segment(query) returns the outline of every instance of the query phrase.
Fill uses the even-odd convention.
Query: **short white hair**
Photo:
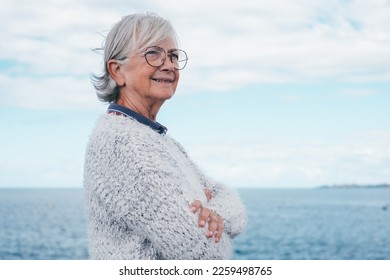
[[[96,90],[97,96],[100,101],[111,103],[117,101],[119,94],[119,87],[108,72],[107,63],[110,59],[117,59],[119,62],[127,57],[131,56],[144,50],[150,46],[158,45],[168,38],[172,38],[177,46],[178,42],[177,35],[169,21],[153,13],[138,13],[126,16],[113,26],[105,39],[104,46],[104,69],[102,75],[92,75],[92,82]]]

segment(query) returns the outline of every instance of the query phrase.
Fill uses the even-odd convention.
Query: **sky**
[[[367,184],[390,183],[390,0],[297,0],[293,1],[271,0],[212,1],[102,0],[2,0],[0,4],[0,25],[1,29],[0,56],[0,187],[82,187],[84,153],[89,136],[98,117],[105,112],[107,105],[98,102],[90,79],[91,73],[100,74],[102,67],[102,56],[90,50],[102,46],[104,37],[113,25],[125,15],[137,12],[154,12],[170,21],[178,33],[181,48],[189,54],[188,66],[181,73],[180,83],[174,97],[163,105],[157,117],[158,121],[168,127],[168,134],[182,144],[194,160],[209,176],[232,187],[305,188],[337,184]]]

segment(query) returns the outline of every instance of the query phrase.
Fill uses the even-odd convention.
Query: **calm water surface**
[[[249,222],[247,232],[236,239],[236,251],[235,258],[240,259],[377,259],[390,259],[390,206],[386,211],[386,205],[390,204],[390,190],[386,189],[302,189],[298,190],[241,190],[242,196],[247,206]]]
[[[386,211],[386,205],[390,204],[390,189],[353,189],[349,190],[337,189],[297,189],[293,190],[257,189],[239,189],[248,213],[248,227],[245,233],[235,239],[234,259],[390,259],[390,205]],[[0,189],[0,259],[88,259],[86,229],[84,212],[83,189]]]

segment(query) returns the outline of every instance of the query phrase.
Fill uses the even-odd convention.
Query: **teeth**
[[[169,80],[156,79],[152,79],[154,80],[161,83],[170,83],[173,81]]]

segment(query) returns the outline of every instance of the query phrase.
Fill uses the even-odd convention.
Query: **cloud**
[[[215,73],[222,73],[229,77],[229,84],[239,86],[249,83],[254,84],[268,82],[272,83],[289,81],[298,82],[310,80],[333,79],[344,81],[358,79],[384,79],[389,80],[389,71],[384,61],[388,61],[390,53],[387,47],[390,33],[384,26],[387,18],[383,15],[374,21],[371,17],[359,18],[359,12],[367,8],[373,12],[377,9],[390,10],[385,4],[368,7],[372,3],[367,1],[352,2],[330,1],[305,1],[283,2],[283,10],[279,1],[264,1],[260,2],[245,1],[223,6],[218,8],[211,5],[205,15],[197,17],[185,16],[180,25],[180,33],[184,34],[183,42],[190,42],[190,54],[199,64],[192,65],[199,71],[203,69],[208,77],[214,77]],[[185,32],[185,21],[191,21],[193,32]],[[190,7],[191,13],[198,14],[196,7]],[[382,34],[377,36],[371,34]]]
[[[109,5],[104,1],[81,0],[77,1],[58,1],[36,0],[33,5],[29,0],[18,2],[8,0],[1,2],[0,25],[8,27],[2,30],[2,40],[7,43],[0,45],[0,61],[13,61],[15,67],[3,69],[2,79],[12,82],[1,85],[3,91],[12,92],[11,84],[28,82],[31,89],[37,90],[57,82],[53,89],[62,92],[61,88],[68,88],[77,96],[82,96],[87,89],[84,85],[88,79],[87,74],[101,71],[101,57],[91,52],[91,48],[102,46],[102,38],[97,32],[105,33],[123,15],[139,11],[151,10],[169,19],[177,29],[182,47],[188,51],[190,59],[182,79],[180,89],[185,93],[195,93],[201,91],[228,91],[266,83],[317,82],[333,80],[351,82],[390,81],[390,71],[388,67],[390,63],[390,28],[387,23],[390,10],[389,1],[376,0],[342,1],[309,0],[289,1],[241,1],[237,2],[215,1],[186,1],[185,5],[178,0],[160,1],[133,1],[130,8],[127,0],[111,1]],[[75,107],[95,101],[88,99],[72,104],[71,95],[66,95],[69,101],[63,104]],[[47,104],[54,99],[49,96]],[[53,94],[47,91],[39,94]],[[72,86],[65,84],[71,82]]]
[[[87,76],[80,77],[64,76],[45,76],[37,78],[33,76],[21,76],[13,77],[0,75],[0,83],[2,88],[6,89],[0,96],[0,104],[8,106],[13,106],[27,108],[48,108],[53,109],[76,108],[92,109],[101,107],[101,105],[96,99],[96,95]]]
[[[369,131],[330,140],[314,140],[303,143],[288,141],[278,143],[274,142],[231,142],[227,141],[223,144],[194,144],[189,147],[189,152],[195,159],[210,175],[227,184],[238,187],[247,186],[280,187],[314,187],[323,184],[343,184],[347,183],[370,184],[390,182],[390,145],[390,131]]]
[[[363,89],[354,88],[350,89],[342,90],[341,93],[342,94],[346,96],[354,97],[365,96],[371,96],[379,94],[379,92],[378,90],[368,89]]]
[[[390,80],[390,27],[388,23],[390,9],[389,0],[363,0],[349,1],[327,0],[305,0],[289,1],[273,0],[213,1],[145,0],[123,1],[85,0],[27,1],[3,0],[0,5],[0,23],[2,27],[2,43],[0,47],[0,106],[56,109],[65,113],[70,109],[101,108],[89,79],[90,72],[99,73],[102,66],[102,57],[92,52],[91,48],[100,47],[104,38],[98,33],[104,34],[124,15],[138,11],[153,11],[170,20],[178,32],[182,48],[188,52],[190,60],[181,77],[180,94],[237,92],[251,87],[255,93],[259,84],[288,84],[303,85],[313,83],[328,85],[343,83],[344,90],[337,88],[334,92],[318,89],[332,98],[335,94],[354,97],[358,96],[385,95],[385,88]],[[249,142],[244,134],[239,142],[196,144],[188,145],[188,149],[201,166],[213,176],[232,185],[294,186],[311,186],[323,183],[367,182],[389,180],[389,134],[385,131],[319,141],[298,140],[294,142],[284,139],[284,143],[266,142]],[[44,163],[37,163],[37,159],[43,158],[41,154],[22,154],[21,158],[0,163],[4,182],[11,184],[17,179],[20,184],[32,182],[43,185],[55,184],[74,185],[81,181],[82,151],[74,151],[71,157],[64,157],[65,152],[53,148],[45,153],[53,156]],[[285,114],[283,103],[301,104],[311,98],[305,92],[293,91],[288,86],[277,89],[282,97],[276,114]],[[64,131],[64,137],[55,144],[68,142],[68,138],[77,139],[88,132],[79,132],[67,135]],[[61,126],[50,119],[49,130],[41,133],[46,136],[53,135],[52,128]],[[16,148],[14,139],[21,139],[10,134],[8,144]],[[371,89],[372,82],[381,82],[384,87]],[[23,130],[33,125],[10,126],[10,128]],[[48,144],[44,141],[43,150],[48,150]],[[256,117],[258,113],[255,108],[251,117]],[[244,100],[242,111],[250,100]],[[218,107],[219,96],[213,100]],[[198,102],[212,102],[200,98]],[[81,143],[72,143],[77,148]]]

